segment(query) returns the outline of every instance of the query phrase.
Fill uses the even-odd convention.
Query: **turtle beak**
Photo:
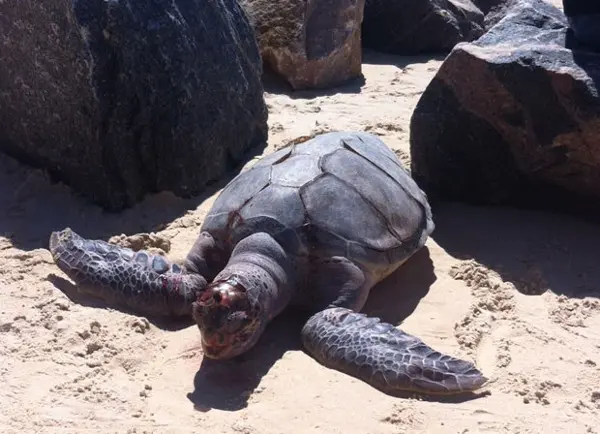
[[[205,356],[212,359],[221,359],[225,355],[229,346],[229,342],[220,342],[224,337],[217,337],[206,339],[203,336],[201,339],[203,351]]]

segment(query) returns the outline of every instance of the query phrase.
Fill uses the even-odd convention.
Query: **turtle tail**
[[[343,308],[333,307],[320,312],[311,317],[302,330],[302,339],[305,348],[310,355],[325,366],[353,376],[388,394],[397,396],[409,392],[415,392],[427,395],[453,395],[477,390],[488,381],[472,363],[442,354],[434,350],[419,339],[375,318]]]
[[[161,316],[182,316],[191,314],[191,306],[196,297],[197,292],[203,290],[207,281],[200,275],[187,273],[182,268],[160,255],[154,255],[146,251],[134,251],[99,240],[87,240],[68,228],[61,231],[52,232],[49,242],[49,249],[58,268],[74,281],[79,291],[101,299],[110,305],[126,307],[139,314]]]

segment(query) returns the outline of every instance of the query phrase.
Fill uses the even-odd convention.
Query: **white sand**
[[[182,259],[194,241],[204,217],[216,195],[216,190],[197,200],[184,201],[167,194],[157,195],[120,215],[106,215],[59,185],[50,185],[40,171],[28,170],[3,157],[0,167],[0,286],[3,292],[0,314],[0,433],[144,433],[373,433],[436,432],[461,433],[595,433],[600,428],[600,305],[598,298],[600,275],[597,264],[600,229],[565,216],[445,204],[436,213],[437,228],[426,247],[372,294],[367,311],[398,323],[407,317],[401,326],[441,351],[473,360],[493,381],[488,396],[463,403],[443,403],[390,397],[349,376],[322,367],[299,349],[299,319],[275,321],[258,348],[245,359],[198,372],[202,358],[196,326],[168,330],[79,296],[71,301],[59,287],[72,294],[65,277],[53,264],[46,246],[50,231],[70,226],[88,238],[156,231],[156,239],[142,243],[161,247],[160,240],[171,241],[170,258]],[[407,163],[410,115],[419,97],[439,66],[441,61],[366,54],[364,69],[366,82],[360,90],[317,97],[266,93],[270,114],[270,142],[265,154],[300,136],[331,130],[365,130],[378,134]]]

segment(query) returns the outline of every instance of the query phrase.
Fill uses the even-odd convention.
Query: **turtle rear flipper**
[[[390,395],[397,395],[408,392],[447,395],[469,392],[477,390],[488,381],[472,363],[439,353],[428,346],[419,339],[375,318],[340,307],[333,307],[317,313],[310,318],[302,330],[302,339],[305,348],[310,355],[325,366],[353,376]]]
[[[86,293],[101,299],[112,305],[121,305],[141,314],[175,316],[187,315],[191,313],[191,304],[196,298],[196,292],[202,290],[206,285],[206,280],[200,275],[187,273],[182,268],[160,255],[154,255],[146,251],[134,251],[99,240],[87,240],[68,228],[61,231],[52,232],[49,243],[49,249],[57,266],[70,278],[75,282],[80,292]]]

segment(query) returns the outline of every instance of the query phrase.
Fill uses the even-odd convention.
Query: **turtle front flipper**
[[[190,314],[192,302],[196,299],[196,293],[206,287],[206,280],[198,274],[190,274],[177,265],[170,262],[162,256],[143,251],[137,252],[99,240],[87,240],[68,228],[61,231],[51,233],[49,244],[49,249],[57,266],[76,283],[79,291],[99,298],[110,304],[124,306],[142,315],[181,316]]]
[[[397,395],[408,392],[417,392],[425,394],[456,394],[474,391],[486,383],[487,379],[472,363],[439,353],[428,346],[419,339],[375,318],[340,307],[333,307],[317,313],[310,318],[302,330],[302,341],[307,352],[324,366],[335,369],[355,377],[390,395]]]

